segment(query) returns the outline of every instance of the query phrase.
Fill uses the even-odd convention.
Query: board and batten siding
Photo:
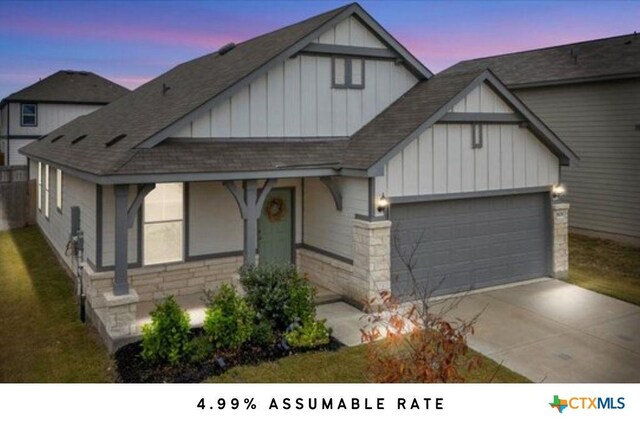
[[[304,244],[350,259],[353,259],[353,221],[356,214],[368,215],[368,180],[363,178],[352,178],[340,177],[335,179],[341,191],[343,203],[342,211],[337,210],[333,198],[328,189],[318,178],[304,179]]]
[[[361,22],[358,18],[352,16],[343,20],[314,40],[315,43],[342,45],[359,47],[380,48],[387,48],[373,32],[369,31]]]
[[[5,160],[6,164],[13,166],[20,165],[27,165],[27,158],[18,152],[23,147],[36,140],[37,139],[17,139],[13,138],[15,139],[11,139],[8,145],[9,147],[5,154],[7,157]]]
[[[56,208],[56,196],[57,192],[56,171],[55,167],[50,167],[50,210],[48,219],[44,216],[44,211],[36,211],[37,224],[57,252],[60,258],[64,260],[68,267],[73,268],[72,258],[64,253],[69,240],[71,229],[71,207],[76,206],[80,207],[80,220],[81,228],[84,234],[84,242],[85,258],[95,263],[96,243],[96,193],[95,184],[63,173],[62,186],[62,212]],[[30,179],[37,179],[37,161],[30,161]],[[43,187],[42,196],[47,196]]]
[[[628,237],[633,242],[640,243],[640,131],[637,127],[640,123],[640,78],[624,80],[535,88],[517,90],[516,93],[532,111],[540,117],[554,132],[578,154],[580,160],[577,164],[562,168],[562,179],[567,187],[566,199],[571,205],[571,216],[570,223],[572,227],[606,234],[615,234]]]
[[[471,113],[512,113],[513,111],[491,87],[485,83],[482,83],[468,94],[450,110],[450,112]]]
[[[243,248],[243,220],[237,204],[228,190],[219,182],[191,182],[189,186],[189,206],[188,210],[189,230],[189,257],[225,254],[233,252],[241,252]],[[284,179],[277,182],[276,188],[290,187],[294,189],[294,197],[296,236],[296,243],[301,242],[302,228],[302,212],[301,203],[302,195],[300,179]],[[259,187],[263,185],[264,181],[258,181]],[[241,186],[242,182],[236,182],[236,185]]]
[[[517,125],[499,124],[482,125],[483,139],[483,148],[472,149],[472,124],[436,124],[423,132],[385,165],[384,175],[376,178],[376,193],[394,197],[459,193],[538,187],[556,184],[559,178],[559,163],[557,157],[553,154],[528,130]]]
[[[214,137],[218,138],[237,137],[285,137],[348,136],[353,134],[413,86],[418,80],[403,66],[390,61],[366,59],[365,64],[365,89],[332,89],[332,58],[301,54],[276,66],[227,99],[217,104],[174,135],[176,137]]]

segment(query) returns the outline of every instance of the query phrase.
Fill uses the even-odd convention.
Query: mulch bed
[[[125,383],[199,383],[209,377],[221,374],[228,369],[242,365],[255,365],[265,362],[274,361],[298,353],[325,351],[334,351],[345,346],[331,336],[330,342],[326,345],[310,349],[284,349],[281,345],[277,344],[267,348],[250,345],[243,346],[240,350],[233,352],[215,352],[207,359],[201,362],[193,363],[186,361],[175,366],[149,363],[142,358],[142,342],[131,343],[119,349],[114,355],[118,376],[116,381]],[[202,329],[194,330],[195,335],[202,334]],[[219,362],[220,358],[225,363],[222,367]]]

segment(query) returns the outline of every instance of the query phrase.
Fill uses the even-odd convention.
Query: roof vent
[[[231,42],[223,46],[218,50],[218,54],[220,55],[224,55],[232,50],[236,47],[235,43]]]
[[[51,143],[55,143],[56,142],[62,138],[64,137],[64,135],[60,135],[58,136],[57,136],[51,140]]]
[[[71,145],[73,145],[79,142],[85,138],[86,138],[87,135],[85,134],[78,137],[77,137],[70,142]]]
[[[47,137],[48,135],[49,134],[44,134],[46,135],[43,135],[38,138],[37,137],[37,141],[39,141]]]
[[[162,94],[165,95],[171,88],[171,87],[167,85],[164,83],[163,82],[162,89]]]
[[[128,135],[125,134],[120,134],[109,141],[105,143],[105,147],[109,147],[115,144],[123,139]]]

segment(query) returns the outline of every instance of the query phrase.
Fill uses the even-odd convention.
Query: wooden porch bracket
[[[342,211],[343,207],[342,196],[340,189],[334,178],[330,176],[324,176],[320,178],[321,182],[325,185],[330,192],[334,200],[335,205],[337,211]]]
[[[134,224],[139,210],[145,198],[155,187],[155,182],[150,184],[145,184],[140,187],[132,204],[129,208],[127,214],[128,228],[132,228]]]
[[[244,222],[244,265],[254,265],[256,258],[258,226],[258,221],[264,203],[268,194],[275,185],[278,179],[268,179],[259,191],[257,185],[257,180],[247,180],[243,181],[243,189],[241,190],[237,187],[233,181],[225,181],[223,184],[233,196],[237,204]]]

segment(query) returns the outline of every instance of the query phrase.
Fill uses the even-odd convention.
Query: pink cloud
[[[105,77],[123,86],[133,90],[138,87],[156,77],[157,76],[135,75],[110,75]]]
[[[180,29],[164,27],[142,26],[134,26],[117,24],[92,22],[85,23],[73,22],[58,22],[29,17],[22,17],[3,22],[3,30],[10,30],[14,32],[32,35],[35,33],[47,36],[71,37],[108,40],[149,42],[164,45],[188,46],[197,48],[214,49],[231,41],[238,42],[250,37],[254,34],[249,30],[240,28],[231,32],[221,33],[219,29],[213,29],[206,31],[198,29]]]

